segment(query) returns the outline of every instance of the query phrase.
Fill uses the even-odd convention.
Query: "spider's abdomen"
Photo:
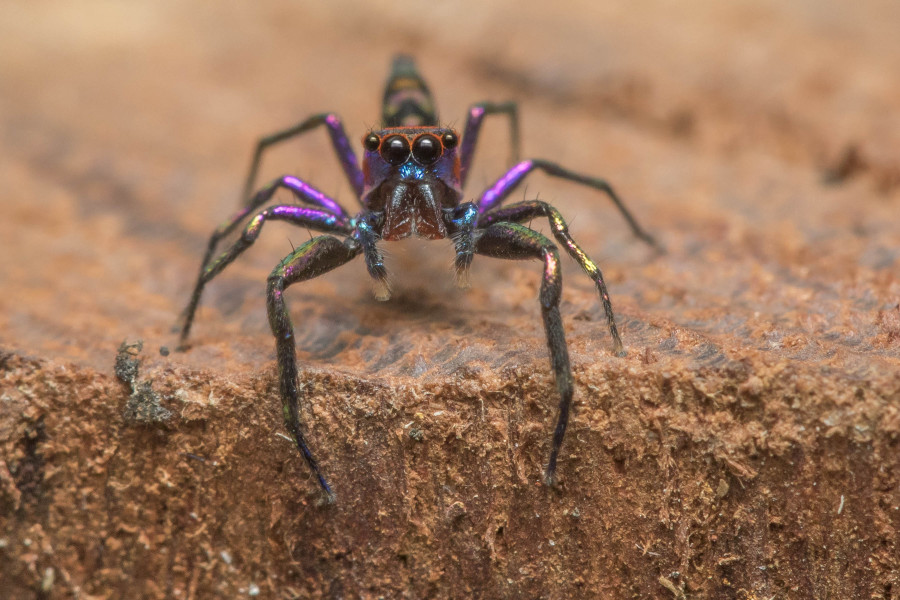
[[[395,57],[392,67],[390,76],[385,89],[382,110],[382,119],[384,127],[413,126],[436,126],[438,121],[434,101],[430,91],[416,68],[411,57],[403,55]]]

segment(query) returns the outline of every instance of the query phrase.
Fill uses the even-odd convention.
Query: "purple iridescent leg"
[[[286,426],[301,453],[316,476],[329,502],[334,502],[334,495],[309,448],[302,432],[299,411],[300,391],[298,385],[298,372],[293,325],[283,297],[286,288],[296,282],[311,279],[346,263],[359,254],[360,250],[358,243],[352,238],[343,240],[330,236],[320,236],[308,241],[285,258],[269,275],[267,287],[267,306],[269,323],[276,340],[280,392],[283,404],[283,415]]]
[[[496,209],[481,216],[478,221],[478,228],[487,227],[495,223],[506,222],[524,223],[535,218],[547,217],[554,237],[594,282],[599,292],[604,309],[610,334],[613,340],[614,352],[617,356],[624,356],[625,352],[617,328],[608,292],[600,269],[577,244],[568,232],[568,226],[557,209],[545,202],[535,200],[523,202]]]
[[[486,228],[476,243],[477,254],[506,259],[542,259],[544,268],[539,297],[552,367],[560,399],[557,421],[554,431],[550,456],[544,475],[545,483],[552,486],[555,482],[555,473],[558,456],[568,423],[573,390],[573,380],[559,308],[562,285],[562,276],[559,264],[559,252],[551,241],[539,233],[515,223],[497,223]]]
[[[250,197],[255,187],[255,182],[262,154],[268,147],[302,134],[322,125],[326,125],[334,150],[337,155],[345,174],[355,193],[357,198],[361,198],[363,190],[363,175],[358,165],[356,156],[354,152],[338,116],[329,112],[312,116],[296,125],[260,139],[257,144],[243,190],[242,201],[249,205],[252,201]]]
[[[338,223],[345,225],[349,223],[350,217],[338,203],[311,185],[293,176],[284,176],[275,180],[260,190],[251,198],[246,207],[242,208],[215,230],[210,238],[200,266],[200,278],[202,278],[222,238],[228,235],[238,227],[245,217],[270,200],[277,190],[283,188],[288,190],[301,202],[320,207],[336,218]],[[185,329],[189,329],[193,314],[192,304],[181,314],[181,320]]]
[[[197,307],[205,285],[255,242],[266,220],[279,220],[321,231],[338,233],[348,235],[353,231],[348,218],[317,209],[291,205],[277,205],[265,209],[250,220],[239,239],[226,251],[213,260],[209,260],[212,248],[221,236],[227,234],[237,221],[229,222],[214,233],[210,243],[210,250],[199,275],[191,298],[183,314],[183,323],[180,336],[180,347],[183,348],[189,334]]]
[[[612,188],[605,180],[586,176],[575,173],[548,161],[537,159],[521,161],[513,167],[494,184],[483,193],[479,202],[479,212],[483,214],[488,212],[502,204],[524,179],[529,174],[538,168],[549,175],[582,184],[607,194],[627,221],[634,235],[643,241],[658,249],[662,249],[654,238],[641,227]]]
[[[484,102],[474,105],[469,108],[460,151],[460,180],[462,187],[466,183],[474,155],[482,122],[485,116],[493,114],[505,114],[509,116],[512,155],[511,164],[518,161],[520,145],[518,114],[517,104],[513,102],[495,103]]]

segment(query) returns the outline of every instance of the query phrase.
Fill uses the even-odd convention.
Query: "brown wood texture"
[[[893,1],[620,3],[473,2],[267,3],[4,3],[0,17],[0,598],[897,598],[900,593],[900,313],[900,7]],[[282,434],[272,343],[264,308],[265,277],[279,259],[312,234],[272,223],[254,248],[208,287],[189,352],[159,354],[177,343],[170,330],[187,299],[207,236],[234,208],[255,139],[321,110],[338,111],[355,140],[377,123],[383,80],[393,53],[413,52],[438,99],[442,121],[460,126],[472,101],[516,99],[521,103],[524,152],[612,181],[639,219],[669,250],[660,257],[632,237],[608,200],[583,188],[536,175],[516,199],[540,197],[559,206],[577,238],[605,271],[629,356],[614,358],[596,293],[574,264],[566,263],[562,310],[576,379],[575,407],[554,490],[539,483],[557,405],[537,304],[539,264],[476,258],[470,292],[453,288],[449,243],[404,242],[387,245],[396,292],[390,303],[376,303],[362,261],[288,291],[302,367],[303,419],[339,502],[324,507],[306,466]],[[322,132],[267,154],[263,179],[294,173],[354,205]],[[143,421],[127,409],[129,390],[112,375],[118,346],[143,339],[140,381],[149,382],[162,408]],[[504,124],[489,122],[467,194],[473,197],[503,170],[508,151]]]

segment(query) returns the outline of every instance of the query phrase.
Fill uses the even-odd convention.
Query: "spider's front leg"
[[[469,107],[460,150],[460,185],[464,187],[472,164],[482,122],[486,116],[494,114],[506,114],[509,118],[511,150],[511,163],[516,163],[519,159],[520,144],[518,110],[517,104],[513,102],[494,103],[484,102]]]
[[[591,260],[570,235],[565,221],[557,209],[548,203],[536,200],[518,203],[485,213],[478,220],[478,227],[487,227],[495,223],[506,222],[524,223],[534,218],[547,217],[554,237],[594,282],[600,295],[614,347],[614,353],[619,356],[624,356],[625,352],[617,328],[608,292],[599,266]]]
[[[476,253],[492,257],[508,259],[524,259],[537,258],[543,260],[544,268],[539,297],[551,363],[560,399],[557,421],[553,436],[550,457],[544,473],[544,480],[547,485],[555,484],[555,472],[559,452],[568,423],[573,391],[573,380],[559,307],[562,285],[562,276],[559,264],[559,254],[555,244],[539,233],[515,223],[496,223],[483,230],[476,243]]]
[[[359,244],[353,237],[343,240],[330,236],[319,236],[307,242],[288,255],[269,275],[267,286],[267,308],[269,324],[275,338],[279,375],[279,384],[285,423],[297,446],[317,478],[330,503],[335,497],[310,450],[302,433],[299,412],[300,391],[298,385],[298,373],[293,325],[283,297],[286,288],[296,282],[311,279],[346,263],[358,255],[361,249]]]
[[[339,117],[331,112],[314,115],[299,123],[289,128],[264,137],[258,141],[245,182],[241,200],[249,206],[252,202],[251,194],[255,186],[256,177],[263,152],[271,146],[302,134],[323,125],[327,127],[334,151],[337,155],[343,170],[357,197],[361,197],[364,185],[364,177],[358,165],[356,157]]]
[[[290,205],[280,205],[270,207],[256,215],[247,225],[241,236],[227,251],[210,261],[215,246],[219,239],[231,231],[240,221],[244,215],[240,213],[233,219],[216,230],[211,238],[209,246],[190,300],[183,313],[183,323],[181,329],[179,347],[184,348],[205,285],[256,241],[266,220],[280,220],[321,231],[345,234],[349,235],[352,231],[351,220],[347,217],[316,209]],[[270,191],[267,198],[272,195]],[[272,186],[273,192],[276,186]]]

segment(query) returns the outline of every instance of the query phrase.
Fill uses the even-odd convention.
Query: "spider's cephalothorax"
[[[544,264],[539,298],[550,357],[559,397],[559,409],[544,479],[549,485],[555,481],[556,464],[568,421],[573,391],[573,383],[560,312],[561,276],[557,243],[580,265],[598,289],[616,355],[624,354],[606,287],[600,269],[573,240],[559,212],[549,204],[536,200],[501,206],[528,174],[535,170],[594,188],[610,197],[637,237],[654,246],[654,240],[640,227],[606,181],[576,173],[540,158],[518,161],[518,112],[515,103],[481,103],[470,107],[461,139],[456,131],[439,126],[431,93],[409,57],[396,57],[386,88],[382,108],[382,129],[368,132],[362,140],[364,154],[361,168],[339,118],[330,112],[313,116],[292,127],[259,140],[245,184],[243,208],[214,231],[210,239],[194,291],[183,316],[180,345],[184,348],[204,286],[256,240],[266,220],[281,220],[326,233],[301,245],[282,260],[270,274],[267,285],[267,313],[275,340],[285,424],[330,501],[334,496],[304,438],[299,413],[300,393],[293,328],[282,293],[291,284],[316,277],[362,255],[375,284],[376,298],[386,300],[391,296],[379,243],[417,236],[429,239],[453,239],[457,283],[466,287],[468,270],[475,254],[507,259],[538,259]],[[252,194],[261,157],[266,147],[324,125],[342,168],[363,209],[353,217],[328,195],[296,177],[284,175]],[[514,165],[472,202],[463,202],[463,192],[484,116],[501,113],[509,118]],[[213,256],[220,240],[246,221],[242,235],[226,252]],[[298,203],[272,205],[260,210],[280,188],[291,192]],[[546,217],[556,242],[522,224]]]
[[[443,217],[444,209],[452,209],[458,206],[462,196],[459,178],[460,168],[457,133],[449,129],[436,127],[395,127],[372,132],[364,137],[363,142],[365,152],[363,160],[364,188],[362,202],[367,209],[385,215],[381,236],[383,240],[396,240],[415,235],[430,239],[442,239],[449,235]]]

